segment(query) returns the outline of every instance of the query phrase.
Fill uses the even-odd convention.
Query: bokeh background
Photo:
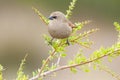
[[[8,80],[13,80],[16,76],[17,71],[19,67],[19,64],[27,52],[28,54],[27,60],[25,66],[25,70],[24,70],[26,74],[32,75],[32,71],[34,71],[40,67],[41,65],[41,60],[46,58],[48,55],[48,51],[50,48],[44,41],[43,34],[45,34],[49,35],[47,31],[47,26],[39,19],[38,15],[34,13],[33,9],[32,11],[32,6],[36,7],[37,9],[47,17],[48,17],[51,12],[59,10],[65,13],[68,8],[69,2],[72,0],[0,0],[0,64],[4,65],[5,71],[3,71],[4,75],[4,77]],[[74,23],[75,22],[79,22],[87,20],[92,20],[92,23],[89,24],[84,27],[80,32],[94,28],[99,28],[100,30],[90,36],[90,40],[94,41],[94,43],[90,49],[88,49],[82,48],[84,49],[85,55],[90,55],[94,50],[99,49],[100,46],[108,47],[115,43],[117,40],[117,33],[114,28],[113,23],[115,21],[120,22],[120,0],[78,0],[72,16],[70,20]],[[95,71],[93,70],[89,73],[84,73],[83,71],[79,70],[77,74],[73,74],[68,70],[64,70],[66,71],[62,71],[58,72],[56,77],[48,77],[44,79],[47,80],[97,80],[116,80],[113,77],[105,72],[97,70]],[[74,46],[70,46],[66,48],[67,50],[67,57],[66,59],[62,58],[61,65],[65,64],[68,60],[72,59],[75,54],[78,50],[78,49],[83,47]],[[120,74],[120,61],[119,57],[115,59],[114,59],[112,63],[108,63],[106,60],[105,63],[108,66],[117,73]]]

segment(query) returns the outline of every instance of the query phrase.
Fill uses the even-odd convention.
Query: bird
[[[66,38],[67,39],[66,43],[69,45],[70,44],[68,38],[71,34],[72,32],[72,30],[75,26],[73,23],[66,18],[65,14],[59,11],[54,11],[56,12],[52,12],[48,18],[49,19],[48,30],[48,31],[52,38],[50,43],[52,44],[52,40],[55,38],[56,39],[65,39]]]

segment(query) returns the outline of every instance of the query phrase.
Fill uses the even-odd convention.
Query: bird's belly
[[[49,26],[48,29],[49,32],[52,37],[55,38],[61,39],[69,37],[72,31],[72,28],[68,26]]]

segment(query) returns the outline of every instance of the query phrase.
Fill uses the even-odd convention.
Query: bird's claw
[[[68,39],[66,41],[67,46],[68,45],[70,45],[70,43]]]

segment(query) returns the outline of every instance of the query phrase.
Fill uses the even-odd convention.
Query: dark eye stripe
[[[58,18],[56,17],[58,16],[53,16],[54,19]]]

